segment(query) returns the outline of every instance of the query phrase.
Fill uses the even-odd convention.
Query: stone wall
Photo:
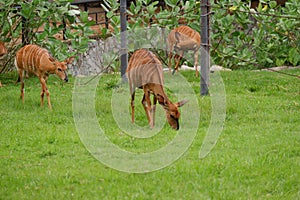
[[[120,44],[115,37],[110,37],[104,41],[99,39],[89,43],[87,52],[78,55],[78,59],[74,59],[73,63],[68,66],[69,70],[69,73],[73,76],[86,76],[95,75],[103,72],[108,70],[107,69],[111,66],[110,65],[114,60],[119,58],[119,54]]]

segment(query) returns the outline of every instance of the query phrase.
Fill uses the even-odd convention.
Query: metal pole
[[[26,18],[22,16],[22,46],[24,46],[28,44],[29,44],[28,31],[29,33],[28,28],[27,20]]]
[[[126,29],[127,31],[126,18],[126,0],[121,0],[120,3],[120,10],[121,32],[121,69],[121,76],[123,81],[127,81],[125,75],[128,63],[128,59],[127,44],[127,36]]]
[[[29,30],[30,32],[28,25],[28,19],[27,19],[23,16],[21,16],[22,24],[21,23],[22,31],[22,46],[24,46],[30,43],[28,42],[32,40],[32,35],[30,39],[29,38]],[[20,4],[19,6],[20,6],[19,8],[21,12],[21,10],[22,8]],[[26,0],[23,2],[27,2],[26,3],[30,1]]]
[[[209,93],[209,78],[210,58],[210,52],[209,47],[210,49],[209,42],[209,0],[201,0],[201,74],[200,89],[200,93],[202,96],[210,94]]]

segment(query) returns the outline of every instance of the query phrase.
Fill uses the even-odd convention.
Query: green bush
[[[51,2],[42,0],[23,1],[13,0],[0,0],[0,39],[8,44],[9,50],[9,56],[6,57],[13,61],[15,51],[20,48],[21,45],[20,40],[23,34],[23,44],[34,43],[46,48],[51,52],[53,56],[59,60],[63,60],[78,53],[81,53],[86,51],[88,43],[90,40],[88,36],[92,33],[89,27],[95,23],[88,20],[88,13],[80,11],[77,6],[71,5],[72,0],[59,0]],[[0,68],[0,72],[11,66],[11,62],[6,62],[7,66]],[[65,40],[57,39],[57,34],[64,35]],[[69,43],[71,42],[72,52],[69,51]],[[44,31],[40,31],[42,27]]]
[[[265,4],[259,4],[256,10],[252,9],[246,4],[240,1],[223,1],[212,6],[215,14],[212,18],[212,57],[215,63],[234,69],[243,68],[261,68],[284,65],[291,65],[295,66],[300,64],[300,50],[299,52],[300,36],[299,30],[300,24],[299,16],[300,8],[300,1],[287,2],[285,7],[277,6],[276,1],[261,1]]]
[[[300,21],[299,15],[300,9],[300,1],[291,1],[286,3],[285,7],[278,6],[275,1],[266,0],[261,3],[256,10],[250,8],[249,4],[238,0],[226,0],[215,3],[212,1],[211,10],[215,13],[211,16],[210,25],[211,57],[212,63],[233,69],[253,69],[284,65],[291,65],[295,66],[300,64],[300,31],[299,33]],[[186,1],[172,0],[165,0],[167,7],[166,9],[159,8],[157,1],[143,0],[131,4],[127,9],[130,21],[128,23],[128,30],[133,31],[139,28],[144,27],[157,26],[171,29],[183,23],[200,32],[200,2],[195,0]],[[120,21],[117,12],[119,8],[119,3],[113,0],[105,0],[102,6],[108,12],[107,17],[111,20],[111,24],[114,28],[114,35],[120,34]]]

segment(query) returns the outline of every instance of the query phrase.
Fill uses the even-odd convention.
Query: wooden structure
[[[106,16],[106,11],[102,8],[101,3],[103,3],[103,1],[101,0],[74,0],[74,2],[70,4],[78,6],[81,10],[86,11],[89,13],[89,17],[96,22],[97,25],[102,24],[103,24],[108,28],[109,21],[107,17]]]

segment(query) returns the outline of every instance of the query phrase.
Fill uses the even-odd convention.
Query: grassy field
[[[300,79],[272,72],[235,71],[221,73],[226,91],[226,115],[224,128],[218,139],[217,144],[205,158],[199,160],[199,151],[209,127],[212,114],[211,97],[199,97],[199,82],[194,76],[194,72],[181,72],[195,92],[199,106],[200,118],[196,134],[190,147],[178,160],[162,169],[147,173],[126,173],[111,168],[98,161],[84,146],[77,131],[74,116],[72,100],[75,78],[71,78],[70,83],[63,84],[53,76],[49,78],[48,85],[51,95],[53,112],[46,107],[40,108],[40,85],[37,78],[26,79],[25,105],[20,101],[20,85],[15,84],[16,74],[1,74],[0,79],[4,87],[0,88],[0,199],[190,199],[300,199]],[[137,139],[124,133],[115,122],[111,106],[111,96],[119,82],[119,77],[115,75],[103,75],[100,79],[97,87],[94,107],[98,122],[109,139],[121,148],[135,152],[146,152],[161,148],[169,141],[174,139],[177,132],[170,129],[169,125],[163,125],[161,132],[151,138]],[[136,125],[147,126],[146,118],[140,102],[142,93],[138,91],[136,99]],[[293,69],[285,72],[300,75],[300,69]],[[167,90],[172,100],[176,97],[171,90]],[[183,128],[185,123],[181,120]],[[157,115],[162,114],[159,110]]]

